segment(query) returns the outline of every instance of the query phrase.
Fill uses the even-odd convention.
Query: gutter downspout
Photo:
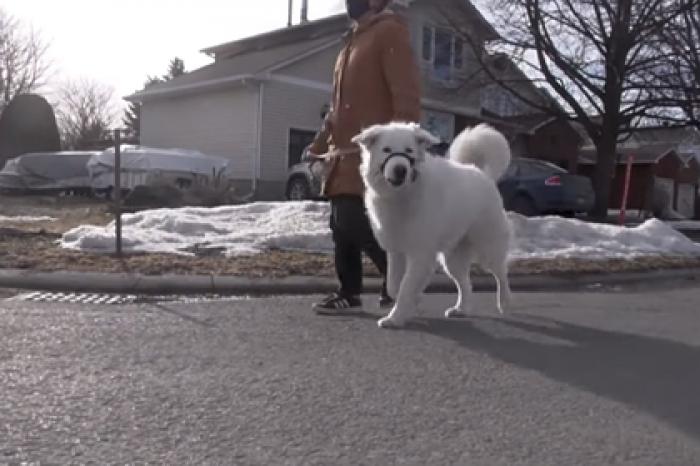
[[[259,81],[258,111],[256,127],[257,131],[256,139],[256,149],[252,159],[252,166],[251,189],[253,196],[257,190],[257,181],[259,174],[259,164],[262,154],[262,141],[263,131],[262,127],[263,123],[264,89],[265,89],[264,80]]]
[[[251,174],[250,177],[251,187],[248,193],[240,197],[236,196],[236,200],[239,202],[248,202],[253,199],[257,191],[257,182],[259,167],[259,162],[262,152],[262,114],[264,99],[264,81],[260,80],[259,82],[258,111],[255,127],[256,137],[255,149],[252,153],[250,163]]]
[[[303,24],[308,22],[308,0],[302,0],[301,12],[300,19],[300,23]]]

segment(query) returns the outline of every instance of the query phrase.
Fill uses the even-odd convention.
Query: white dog
[[[451,145],[448,158],[435,157],[427,152],[428,147],[440,141],[414,123],[391,123],[369,127],[352,140],[362,147],[362,162],[360,170],[366,185],[365,200],[372,227],[378,241],[388,254],[388,292],[396,301],[390,313],[379,321],[379,327],[401,327],[415,312],[418,299],[428,284],[438,259],[457,287],[458,295],[456,305],[445,312],[446,317],[460,317],[470,312],[472,303],[471,264],[476,262],[494,275],[497,283],[497,304],[501,314],[511,297],[507,273],[507,258],[511,236],[511,229],[495,182],[507,168],[511,157],[508,142],[500,132],[483,124],[462,132]]]

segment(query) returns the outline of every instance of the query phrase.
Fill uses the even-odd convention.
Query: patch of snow
[[[325,253],[332,251],[332,242],[328,222],[328,204],[324,202],[261,202],[242,205],[206,208],[153,209],[124,215],[122,221],[123,250],[127,251],[160,252],[186,254],[186,250],[196,245],[206,247],[223,247],[227,256],[250,255],[273,249],[299,250]],[[115,248],[115,227],[113,222],[106,226],[80,226],[65,233],[60,241],[63,247],[93,252],[113,252]]]
[[[530,218],[511,213],[509,216],[513,225],[514,241],[511,257],[518,259],[585,258],[592,259],[615,258],[631,258],[654,255],[685,256],[700,256],[700,245],[694,242],[662,221],[653,218],[633,227],[623,227],[615,225],[586,222],[575,219],[568,219],[555,216],[536,217]]]
[[[222,248],[227,256],[251,255],[274,249],[332,253],[333,246],[329,224],[329,204],[325,202],[261,202],[242,205],[206,208],[154,209],[123,216],[123,247],[125,251],[158,252],[185,254],[194,247]],[[529,218],[514,214],[509,214],[514,229],[514,241],[510,256],[515,259],[593,258],[630,258],[653,255],[686,256],[700,256],[700,246],[662,221],[650,219],[634,227],[623,227],[607,224],[598,224],[553,216]],[[115,250],[114,222],[106,226],[81,226],[65,233],[60,241],[62,247],[100,253],[111,253]]]

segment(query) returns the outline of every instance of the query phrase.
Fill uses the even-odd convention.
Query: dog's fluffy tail
[[[463,130],[455,139],[449,148],[449,158],[454,161],[465,164],[473,164],[493,179],[497,180],[506,171],[511,159],[510,147],[505,137],[498,131],[486,124],[480,124],[475,127]]]

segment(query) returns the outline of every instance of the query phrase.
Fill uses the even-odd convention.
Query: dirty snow
[[[324,202],[261,202],[242,205],[202,208],[158,209],[123,215],[123,247],[125,251],[158,252],[187,254],[194,248],[221,248],[229,256],[256,254],[271,249],[294,250],[327,253],[332,251],[331,233],[328,227],[329,204]],[[597,224],[553,216],[528,218],[509,213],[513,227],[515,240],[511,252],[512,259],[586,258],[591,259],[616,258],[630,258],[653,255],[686,256],[700,256],[700,245],[693,242],[662,221],[650,219],[634,227]],[[65,233],[59,242],[66,248],[102,253],[113,252],[115,247],[113,223],[105,227],[81,226]]]

